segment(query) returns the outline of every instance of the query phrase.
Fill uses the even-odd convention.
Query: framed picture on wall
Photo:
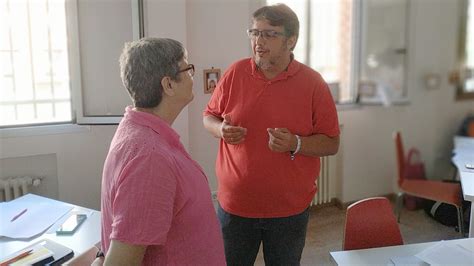
[[[220,69],[214,68],[210,68],[212,69],[206,69],[203,71],[204,91],[205,94],[211,94],[214,90],[217,85],[218,80],[219,82],[220,76]]]

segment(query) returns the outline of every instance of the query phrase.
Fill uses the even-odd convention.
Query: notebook
[[[60,265],[70,259],[74,256],[73,250],[63,245],[48,239],[43,239],[11,255],[0,261],[0,265],[3,263],[24,253],[27,251],[31,251],[28,255],[9,263],[8,265],[16,266],[19,265],[44,265],[51,266]]]

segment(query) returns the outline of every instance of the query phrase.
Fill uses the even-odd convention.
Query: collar
[[[125,110],[124,119],[129,120],[136,124],[146,127],[150,128],[158,134],[162,136],[165,140],[171,144],[179,146],[180,140],[179,142],[180,137],[178,133],[164,120],[158,116],[145,112],[134,110],[132,106],[127,106]]]
[[[282,80],[286,79],[296,74],[299,70],[301,66],[301,63],[294,59],[294,56],[292,52],[291,55],[290,62],[286,69],[277,75],[276,77],[272,79],[273,81]],[[257,78],[265,80],[268,80],[260,70],[256,64],[254,58],[250,58],[250,71],[251,75]]]

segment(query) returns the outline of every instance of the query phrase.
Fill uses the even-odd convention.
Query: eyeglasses
[[[193,64],[189,64],[188,67],[187,67],[184,69],[178,71],[177,74],[181,73],[182,72],[188,71],[188,72],[191,77],[194,76],[195,72],[195,68]]]
[[[284,34],[284,33],[272,30],[260,30],[262,31],[255,29],[248,29],[247,32],[249,38],[253,40],[257,39],[257,37],[261,36],[262,38],[266,40],[275,38],[279,36],[283,36]]]

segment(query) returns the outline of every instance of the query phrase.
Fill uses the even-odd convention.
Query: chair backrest
[[[393,133],[393,139],[394,137],[396,151],[397,167],[398,181],[397,179],[398,186],[401,186],[402,182],[403,182],[404,176],[405,160],[403,144],[401,134],[398,130]]]
[[[343,250],[349,250],[371,248],[388,246],[401,245],[404,243],[395,217],[390,203],[387,198],[381,197],[375,197],[358,201],[349,206],[347,210],[345,222],[343,244]]]

